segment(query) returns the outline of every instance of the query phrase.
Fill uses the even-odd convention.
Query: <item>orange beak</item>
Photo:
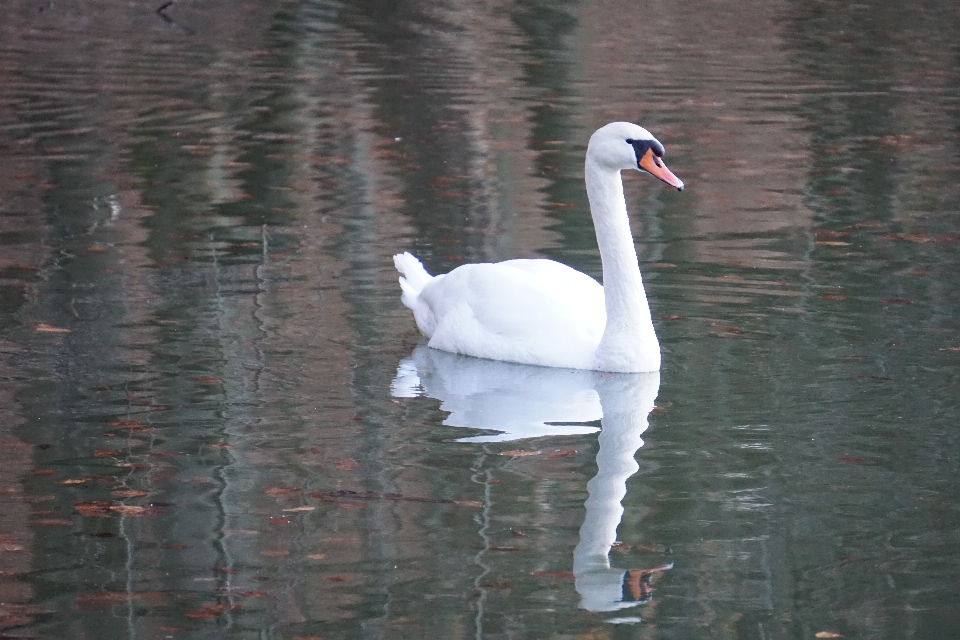
[[[638,168],[651,174],[667,184],[676,188],[681,191],[684,189],[684,183],[671,172],[666,166],[661,159],[654,154],[652,149],[648,149],[643,156],[638,162]]]

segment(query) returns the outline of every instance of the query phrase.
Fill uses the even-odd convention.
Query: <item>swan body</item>
[[[644,289],[628,218],[620,171],[627,168],[645,171],[682,191],[683,183],[662,164],[663,147],[647,130],[628,122],[608,123],[592,135],[586,152],[585,181],[603,266],[604,287],[594,279],[563,264],[547,259],[523,259],[463,265],[446,274],[431,276],[414,256],[405,252],[393,257],[400,276],[403,304],[412,310],[417,324],[431,348],[483,358],[543,366],[618,372],[644,372],[660,370],[660,351]]]

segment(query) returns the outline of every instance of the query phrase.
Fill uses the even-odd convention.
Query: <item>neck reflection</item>
[[[418,345],[411,357],[402,361],[390,389],[394,397],[426,396],[441,400],[441,409],[450,412],[443,425],[485,430],[487,434],[458,438],[458,442],[500,442],[539,437],[599,433],[598,472],[587,484],[586,512],[573,558],[573,572],[581,608],[596,612],[620,610],[648,602],[653,592],[649,585],[652,575],[672,568],[672,564],[643,569],[612,568],[609,557],[624,510],[622,505],[628,479],[640,468],[634,456],[643,444],[641,436],[648,427],[648,417],[659,391],[659,373],[619,374],[528,366],[449,354]]]

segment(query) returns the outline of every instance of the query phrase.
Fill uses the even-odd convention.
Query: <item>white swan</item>
[[[463,265],[444,275],[430,276],[416,257],[406,252],[393,257],[401,276],[402,303],[413,311],[418,328],[429,339],[428,346],[441,350],[489,359],[545,366],[619,372],[644,372],[660,370],[660,351],[644,289],[628,218],[620,171],[627,168],[645,171],[682,191],[684,184],[662,163],[663,145],[641,126],[619,121],[600,128],[590,137],[585,162],[585,182],[602,261],[604,287],[588,276],[556,261],[541,259]]]

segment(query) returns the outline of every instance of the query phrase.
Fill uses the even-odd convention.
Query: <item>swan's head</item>
[[[663,162],[664,146],[649,132],[640,126],[626,122],[613,122],[599,129],[591,136],[586,157],[601,166],[616,170],[635,169],[649,173],[667,184],[681,190],[685,187],[683,182],[672,173]]]

